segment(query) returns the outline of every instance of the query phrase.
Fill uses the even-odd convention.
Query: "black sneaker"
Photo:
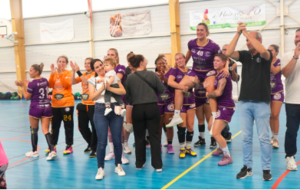
[[[88,156],[91,158],[97,157],[96,156],[96,151],[92,151],[90,155]]]
[[[231,142],[232,140],[231,136],[232,138],[232,134],[229,132],[225,134],[224,137],[227,143]]]
[[[268,181],[272,180],[272,176],[270,170],[263,170],[263,179],[264,181]]]
[[[88,146],[84,151],[84,153],[88,153],[91,152],[91,147]]]
[[[195,143],[194,144],[195,147],[199,146],[204,145],[206,144],[205,140],[206,139],[199,136],[198,138],[200,139]]]
[[[211,137],[211,141],[210,148],[214,149],[215,148],[217,147],[216,141],[214,137]]]
[[[249,176],[252,176],[253,172],[252,174],[252,169],[250,168],[246,168],[248,167],[244,165],[244,166],[241,170],[237,175],[236,178],[239,179],[243,179]]]

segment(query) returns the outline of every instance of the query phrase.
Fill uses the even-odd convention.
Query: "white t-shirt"
[[[102,87],[103,86],[103,82],[99,83],[95,82],[101,78],[99,77],[90,77],[92,78],[88,79],[88,83],[93,84],[91,85],[95,86],[95,91],[96,91]],[[105,103],[104,98],[105,90],[103,90],[100,96],[97,100],[93,101],[96,103]],[[115,97],[114,99],[111,95],[111,103],[115,103],[116,102]]]
[[[285,83],[285,103],[296,104],[300,104],[300,63],[299,58],[296,63],[295,67],[289,78],[286,78]],[[292,51],[284,54],[281,59],[281,69],[283,69],[290,61],[293,57],[294,53],[294,51]]]
[[[105,75],[105,78],[108,82],[109,78],[110,77],[112,77],[110,76],[114,77],[114,80],[112,84],[116,84],[120,81],[119,80],[118,76],[117,76],[115,71],[113,70],[108,71]]]

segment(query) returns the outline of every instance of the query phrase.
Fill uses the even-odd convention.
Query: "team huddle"
[[[261,148],[263,180],[272,180],[271,169],[271,161],[272,147],[279,148],[278,136],[279,128],[279,114],[284,98],[284,92],[281,77],[281,71],[287,79],[292,74],[300,52],[300,29],[296,31],[296,37],[295,42],[296,48],[292,58],[287,56],[282,60],[278,59],[279,47],[271,44],[267,49],[261,45],[262,37],[258,31],[247,32],[245,24],[239,22],[236,35],[229,44],[225,44],[222,48],[212,40],[207,38],[209,31],[207,24],[201,23],[197,26],[197,38],[188,42],[188,50],[186,54],[180,53],[175,54],[175,66],[171,68],[162,54],[155,61],[155,72],[147,71],[147,60],[144,56],[130,52],[127,56],[128,66],[120,65],[117,48],[110,48],[103,60],[90,58],[86,58],[84,65],[86,72],[81,73],[78,64],[70,61],[71,70],[66,69],[69,62],[67,56],[60,56],[57,60],[57,66],[51,64],[51,72],[49,80],[42,77],[43,63],[30,66],[29,74],[32,81],[15,81],[16,85],[22,87],[25,100],[31,100],[29,112],[32,148],[26,155],[30,157],[39,157],[38,140],[39,119],[48,145],[47,154],[47,160],[54,160],[57,155],[57,150],[60,127],[62,120],[64,124],[66,146],[63,154],[69,154],[73,153],[74,120],[73,116],[75,103],[72,91],[72,84],[82,83],[82,99],[76,108],[78,120],[78,128],[88,145],[83,153],[90,153],[90,158],[97,157],[98,167],[95,179],[100,180],[105,176],[104,167],[104,161],[115,159],[115,172],[120,176],[127,175],[121,166],[130,162],[124,155],[131,153],[128,143],[129,136],[133,131],[135,144],[136,164],[136,169],[142,169],[146,161],[146,147],[150,145],[152,165],[157,172],[161,172],[163,166],[161,155],[165,145],[168,154],[178,153],[179,158],[183,159],[187,156],[197,157],[195,148],[199,146],[205,146],[205,119],[207,123],[207,129],[211,135],[210,148],[215,149],[212,156],[223,156],[217,165],[224,166],[233,163],[234,159],[227,145],[231,140],[231,136],[229,124],[235,112],[235,103],[232,97],[232,81],[237,82],[242,79],[239,101],[239,112],[243,137],[243,167],[236,177],[242,179],[252,175],[252,151],[253,123],[255,119]],[[287,165],[288,170],[296,170],[297,166],[294,159],[296,142],[295,132],[300,126],[298,117],[298,128],[291,131],[287,127],[287,135],[293,136],[285,142]],[[248,51],[235,51],[240,35],[246,36]],[[174,150],[173,146],[174,126],[177,126],[178,141],[180,146],[178,150]],[[193,143],[195,115],[197,119],[199,135],[193,149]],[[243,64],[241,78],[237,72],[237,60]],[[192,57],[193,65],[191,69],[187,67],[187,63]],[[48,88],[52,89],[52,97],[50,102],[48,96]],[[166,136],[166,142],[161,142],[163,130]],[[107,137],[110,151],[106,155]],[[270,128],[273,136],[269,137]],[[52,131],[50,135],[50,122]]]

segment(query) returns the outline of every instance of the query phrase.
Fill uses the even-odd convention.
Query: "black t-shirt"
[[[270,55],[270,59],[268,60],[263,59],[258,52],[254,57],[253,54],[249,51],[239,51],[239,60],[242,64],[242,78],[241,89],[240,93],[239,100],[254,101],[261,101],[270,102],[270,67],[272,59],[272,55],[270,51],[269,50]]]
[[[232,79],[232,70],[231,69],[232,67],[235,62],[231,60],[228,61],[230,61],[229,64],[229,72],[231,76]],[[235,72],[237,73],[238,77],[237,81],[235,82],[238,82],[240,78],[240,77],[237,72],[237,69],[236,67]]]

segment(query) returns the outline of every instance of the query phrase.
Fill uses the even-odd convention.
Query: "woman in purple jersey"
[[[107,57],[115,59],[117,63],[117,66],[115,67],[115,71],[120,80],[122,84],[123,86],[124,84],[124,79],[125,71],[126,69],[124,65],[120,65],[119,62],[119,55],[117,49],[113,48],[110,48],[107,53]],[[109,138],[109,142],[110,152],[106,155],[105,160],[110,160],[114,158],[115,157],[114,152],[113,144],[112,140],[112,136],[109,128],[108,136]],[[127,142],[129,137],[129,133],[123,128],[122,135],[121,139],[124,152],[129,153],[127,154],[131,153],[131,150],[129,148],[127,143],[125,144],[124,145],[125,140],[124,136],[127,137],[126,142]],[[123,153],[122,154],[122,164],[129,164],[129,160],[127,159]],[[122,96],[123,101],[125,102],[125,96]],[[124,135],[125,134],[127,135]]]
[[[219,45],[218,45],[211,40],[207,38],[209,34],[208,26],[204,23],[199,23],[197,27],[197,38],[192,40],[188,42],[188,50],[186,54],[186,64],[192,56],[193,62],[193,67],[192,69],[194,72],[186,76],[181,80],[180,85],[187,86],[185,87],[189,89],[194,87],[196,82],[204,82],[204,80],[209,84],[206,89],[207,92],[212,92],[214,89],[213,84],[215,79],[213,75],[209,71],[213,70],[213,63],[214,55],[221,52]],[[174,116],[169,124],[166,125],[166,127],[173,126],[182,123],[183,121],[180,116],[180,110],[183,103],[183,94],[181,90],[175,90],[175,107]],[[212,114],[212,118],[210,123],[213,123],[216,114],[217,108],[216,100],[212,97],[209,101]],[[228,71],[225,71],[225,74],[228,74]],[[206,75],[210,73],[212,75]]]
[[[52,116],[52,111],[50,101],[48,98],[48,83],[47,79],[43,78],[40,76],[42,72],[44,64],[43,63],[39,64],[35,64],[30,67],[29,74],[33,80],[31,82],[27,81],[24,82],[20,81],[15,81],[15,85],[22,87],[24,96],[26,100],[31,100],[30,108],[29,113],[29,119],[30,123],[31,135],[32,150],[24,155],[31,157],[39,157],[37,143],[38,145],[38,134],[39,120],[41,120],[42,130],[46,138],[47,143],[50,148],[50,153],[47,158],[47,160],[53,160],[56,156],[56,152],[54,151],[54,147],[51,136],[49,132],[49,126]],[[27,86],[27,91],[25,90]]]
[[[222,166],[230,164],[233,162],[230,154],[228,148],[226,141],[221,134],[222,130],[225,128],[226,124],[230,122],[233,115],[235,106],[234,102],[232,98],[232,84],[230,75],[223,76],[223,72],[229,69],[225,68],[227,57],[223,54],[216,54],[214,60],[214,68],[216,72],[216,79],[214,83],[215,90],[211,93],[206,92],[207,98],[216,98],[218,106],[217,109],[218,110],[216,116],[215,121],[213,125],[212,132],[213,137],[214,137],[219,145],[219,148],[213,152],[214,157],[215,156],[223,155],[222,159],[218,163],[218,165]]]
[[[160,112],[161,117],[160,124],[160,139],[161,141],[162,134],[162,130],[164,123],[168,123],[172,117],[173,116],[174,108],[174,90],[168,86],[168,79],[172,70],[172,68],[167,68],[165,64],[164,56],[161,55],[156,58],[155,63],[156,69],[156,73],[165,88],[164,92],[161,94],[157,94],[158,100],[158,104]],[[174,154],[174,152],[172,144],[174,134],[173,127],[169,128],[167,128],[167,139],[168,143],[167,148],[167,152],[170,154]]]
[[[272,53],[273,59],[271,65],[270,81],[271,89],[271,102],[270,104],[271,110],[270,125],[272,133],[271,143],[274,148],[279,148],[278,136],[279,128],[279,116],[282,104],[284,100],[283,83],[282,85],[281,76],[281,66],[280,59],[276,58],[279,52],[279,46],[273,44],[269,46],[268,51],[269,49]]]
[[[194,95],[193,90],[192,88],[188,90],[187,90],[186,86],[182,85],[180,85],[180,82],[187,73],[192,72],[194,72],[190,69],[188,69],[185,63],[185,57],[182,53],[178,53],[175,55],[176,67],[177,68],[172,69],[168,81],[168,85],[176,89],[180,90],[184,92],[184,96],[183,105],[181,109],[181,113],[180,115],[183,120],[183,123],[178,125],[178,133],[177,131],[180,148],[180,152],[179,157],[181,158],[185,158],[187,154],[191,156],[196,156],[197,154],[191,149],[191,145],[194,132],[195,105],[195,99]],[[187,134],[186,131],[186,127],[187,129]]]

